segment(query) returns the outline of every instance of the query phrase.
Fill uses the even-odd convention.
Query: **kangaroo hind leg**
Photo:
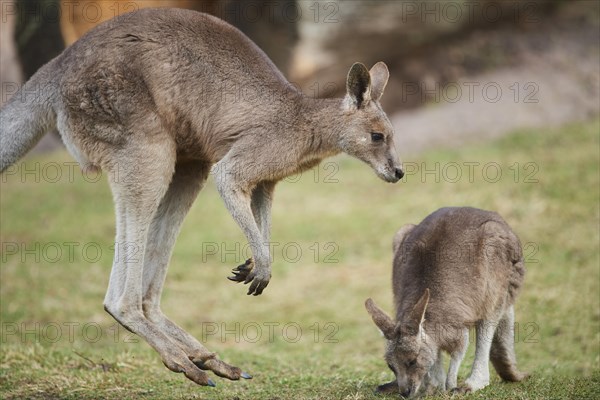
[[[143,307],[144,315],[169,337],[187,354],[188,358],[200,368],[206,370],[211,370],[219,376],[235,380],[242,378],[251,378],[237,367],[231,366],[216,358],[216,355],[208,350],[195,338],[164,315],[160,307],[160,299],[172,251],[183,221],[195,199],[206,181],[210,168],[208,164],[201,162],[180,163],[176,165],[174,174],[167,191],[161,201],[149,229],[144,265],[143,280]]]
[[[175,162],[175,146],[168,140],[159,140],[155,137],[151,143],[137,142],[114,153],[117,160],[114,164],[119,173],[108,174],[116,203],[117,221],[117,239],[115,256],[104,303],[105,310],[127,329],[141,337],[159,353],[165,366],[175,372],[183,372],[187,378],[198,384],[214,386],[208,375],[194,364],[183,350],[155,324],[146,318],[143,312],[142,301],[143,272],[145,251],[149,227],[158,208],[159,203],[165,194],[173,175]]]

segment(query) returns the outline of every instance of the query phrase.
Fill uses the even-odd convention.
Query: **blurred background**
[[[273,207],[273,278],[262,296],[248,298],[245,287],[228,282],[229,271],[249,256],[245,238],[224,207],[211,178],[186,218],[174,251],[162,300],[162,311],[227,361],[255,375],[247,382],[218,381],[216,390],[207,391],[166,370],[153,350],[117,325],[101,308],[114,252],[114,213],[112,199],[105,177],[81,173],[55,133],[47,134],[34,151],[0,177],[0,399],[92,398],[273,399],[375,399],[372,388],[393,378],[382,358],[384,342],[364,309],[364,300],[371,296],[385,311],[392,312],[391,274],[393,233],[406,223],[417,223],[441,206],[470,206],[499,211],[523,242],[527,272],[524,288],[516,305],[516,351],[522,369],[533,374],[527,382],[503,385],[492,372],[492,386],[468,398],[516,399],[599,398],[600,381],[600,4],[597,0],[470,1],[324,1],[266,0],[176,1],[0,0],[0,103],[4,102],[41,66],[95,25],[116,15],[145,7],[184,7],[211,13],[232,23],[252,38],[309,97],[343,96],[347,71],[354,62],[387,62],[392,76],[381,101],[395,128],[397,149],[405,164],[406,177],[394,186],[380,181],[368,167],[344,154],[298,176],[290,177],[277,185]],[[473,345],[460,371],[460,379],[467,377],[473,355]]]
[[[558,0],[506,1],[489,0],[438,2],[434,1],[366,1],[226,0],[120,1],[2,0],[2,32],[1,61],[2,103],[11,95],[15,87],[95,25],[122,13],[146,7],[180,7],[211,13],[237,26],[258,44],[290,80],[298,85],[306,94],[318,97],[340,96],[344,94],[346,73],[353,62],[360,61],[369,66],[378,61],[386,61],[392,77],[382,101],[397,130],[399,144],[405,154],[421,150],[431,143],[457,145],[476,136],[496,136],[519,127],[559,125],[569,121],[585,120],[598,111],[599,102],[598,49],[599,4],[595,1],[562,1]],[[45,140],[40,148],[61,146],[55,135],[54,140]],[[424,106],[437,105],[422,112]]]

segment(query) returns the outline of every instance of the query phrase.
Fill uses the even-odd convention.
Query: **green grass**
[[[172,260],[163,298],[163,311],[201,340],[223,359],[252,373],[255,379],[236,383],[216,378],[217,388],[201,388],[164,368],[158,356],[147,345],[117,326],[101,307],[111,264],[114,229],[112,199],[104,177],[97,182],[86,182],[76,168],[73,181],[68,175],[69,156],[62,153],[27,160],[26,169],[36,171],[22,177],[23,164],[16,173],[1,176],[1,299],[0,398],[80,398],[317,399],[371,399],[373,387],[392,378],[382,359],[384,343],[363,307],[364,298],[374,297],[383,308],[391,312],[391,237],[403,223],[416,223],[441,206],[466,205],[499,211],[519,235],[525,247],[528,273],[521,297],[517,300],[517,354],[521,368],[533,374],[528,381],[517,384],[502,384],[494,372],[491,386],[465,398],[482,399],[599,398],[600,392],[599,149],[599,120],[552,130],[523,130],[489,144],[428,152],[405,163],[412,172],[403,183],[391,185],[380,182],[369,168],[345,156],[303,175],[298,182],[285,182],[278,185],[273,212],[273,240],[281,244],[274,251],[273,279],[262,297],[246,297],[245,288],[225,280],[231,267],[246,258],[234,249],[246,243],[220,200],[211,180],[199,197],[185,223]],[[472,348],[461,369],[460,380],[467,376],[472,359]],[[230,254],[209,254],[213,244],[233,250]],[[62,179],[54,181],[53,161],[62,166]],[[434,170],[437,162],[441,176],[421,175],[423,168]],[[495,183],[495,166],[496,162],[503,176]],[[458,164],[463,177],[454,180]]]

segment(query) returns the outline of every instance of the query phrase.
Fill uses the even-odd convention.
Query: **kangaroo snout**
[[[398,166],[396,162],[389,160],[387,165],[383,167],[383,171],[379,172],[379,169],[376,169],[380,177],[387,182],[396,183],[403,178],[405,174],[401,166],[402,165]]]
[[[382,172],[380,169],[375,169],[380,178],[387,182],[392,183],[396,183],[404,177],[404,171],[399,167],[385,167]]]
[[[393,145],[388,147],[388,153],[386,158],[387,164],[385,167],[387,174],[385,175],[391,175],[390,179],[384,179],[389,182],[393,183],[397,182],[404,177],[405,173],[402,167],[402,162],[399,160]]]
[[[404,174],[403,170],[400,168],[395,168],[395,177],[399,180],[403,178]]]

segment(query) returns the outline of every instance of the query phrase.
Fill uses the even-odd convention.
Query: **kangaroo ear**
[[[389,71],[387,65],[383,62],[380,61],[373,66],[369,72],[371,80],[372,85],[371,90],[371,96],[374,101],[379,101],[382,96],[388,81],[389,77]]]
[[[360,108],[371,99],[371,77],[366,67],[361,63],[354,63],[349,71],[346,84],[347,92],[347,100],[350,106],[356,109]]]
[[[376,326],[380,329],[386,338],[386,339],[391,340],[395,337],[396,330],[396,326],[390,317],[375,304],[373,300],[370,298],[366,300],[365,305],[366,308]]]
[[[425,318],[425,315],[429,300],[430,296],[430,292],[428,288],[427,288],[410,313],[408,320],[405,324],[408,331],[412,333],[416,334],[420,331]]]
[[[407,224],[403,226],[394,234],[393,241],[392,247],[395,255],[401,246],[410,233],[416,226],[417,225],[411,224]]]

